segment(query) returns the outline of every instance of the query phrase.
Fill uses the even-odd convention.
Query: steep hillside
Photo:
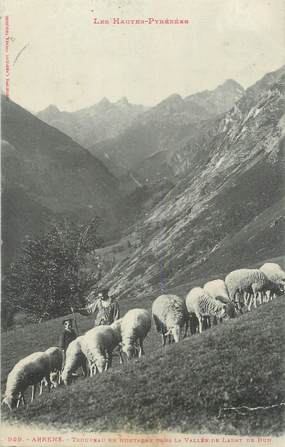
[[[8,267],[20,247],[20,243],[27,235],[36,234],[40,234],[51,220],[55,218],[55,214],[45,207],[35,201],[21,188],[17,186],[13,187],[9,188],[5,188],[2,194],[1,200],[2,218],[2,238],[3,242],[2,251],[2,268],[4,272],[7,266]]]
[[[99,103],[89,107],[81,109],[75,112],[70,112],[60,111],[56,106],[52,105],[41,111],[37,115],[40,119],[70,136],[77,142],[84,147],[88,148],[105,139],[115,137],[131,124],[137,116],[147,110],[147,107],[140,105],[130,104],[125,96],[115,103],[111,103],[107,98],[103,98]]]
[[[56,129],[46,124],[7,98],[2,96],[2,156],[3,216],[2,226],[4,238],[5,259],[10,259],[20,239],[28,233],[32,234],[40,228],[44,229],[44,222],[50,216],[59,215],[69,215],[76,219],[84,219],[95,214],[101,217],[105,223],[104,228],[106,235],[117,232],[120,225],[118,209],[120,198],[118,191],[118,182],[102,163],[71,139]]]
[[[148,177],[146,173],[148,161],[143,161],[156,154],[160,153],[160,158],[152,158],[153,170],[157,177],[163,165],[167,165],[169,154],[184,146],[189,139],[198,134],[202,123],[228,110],[243,94],[243,88],[233,81],[226,81],[223,85],[212,91],[206,91],[183,99],[180,95],[174,94],[162,101],[157,105],[141,115],[122,133],[116,138],[106,140],[90,149],[93,153],[101,159],[111,171],[119,177],[125,174],[130,170],[144,182]],[[167,170],[172,174],[172,166],[168,163]]]
[[[166,110],[168,110],[168,114],[164,115],[159,113],[157,117],[150,110],[142,119],[135,122],[131,126],[115,139],[105,140],[89,150],[97,157],[100,158],[113,173],[119,177],[125,174],[130,170],[135,171],[142,161],[146,158],[159,151],[166,151],[172,148],[178,142],[188,138],[190,134],[196,132],[196,126],[189,118],[188,122],[183,111],[176,114],[173,113],[173,109],[169,107],[169,103],[176,102],[175,98],[171,97],[164,105]]]
[[[285,301],[283,296],[250,312],[197,335],[191,336],[175,344],[162,348],[160,336],[152,329],[145,341],[145,357],[118,366],[118,358],[110,371],[87,379],[79,378],[76,383],[37,397],[26,409],[20,408],[10,413],[5,406],[2,411],[2,423],[18,424],[22,423],[40,429],[51,429],[62,430],[69,436],[75,431],[88,434],[102,432],[113,432],[148,433],[151,437],[164,431],[164,439],[173,432],[179,433],[251,436],[278,436],[284,432],[284,320]],[[30,353],[28,343],[40,350],[55,343],[55,335],[61,323],[56,320],[35,326],[30,326],[4,335],[5,339],[2,366],[3,387],[9,370],[23,354]],[[84,321],[86,331],[86,319],[79,320],[80,330]],[[150,302],[144,302],[143,307],[150,308]]]
[[[246,225],[252,225],[259,233],[255,239],[254,252],[244,251],[243,256],[251,257],[252,263],[257,257],[256,251],[263,249],[266,256],[281,256],[285,248],[280,244],[284,219],[283,210],[281,204],[284,197],[284,133],[285,127],[284,108],[285,76],[284,69],[270,75],[271,83],[261,81],[247,91],[243,98],[227,113],[200,137],[200,144],[188,145],[184,150],[183,160],[176,155],[176,172],[187,172],[176,185],[159,203],[136,230],[137,248],[131,257],[115,267],[105,281],[111,283],[115,292],[122,296],[130,296],[135,293],[143,297],[145,290],[149,292],[159,287],[163,290],[197,274],[211,263],[218,262],[219,254],[234,251],[235,235],[239,232],[246,237]],[[242,265],[243,258],[229,256],[231,267]],[[188,169],[185,168],[187,157]]]

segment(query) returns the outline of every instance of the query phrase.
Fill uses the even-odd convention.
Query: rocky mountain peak
[[[236,89],[244,91],[244,90],[243,86],[236,81],[232,79],[229,79],[225,81],[221,86],[221,87],[232,88],[236,88]]]
[[[129,106],[130,105],[128,100],[126,96],[124,96],[120,98],[116,103],[116,105],[120,106],[121,107]]]
[[[172,94],[158,104],[159,105],[177,104],[181,104],[183,103],[183,99],[182,98],[178,93],[173,93],[175,94]]]
[[[159,103],[151,110],[155,112],[159,111],[174,112],[172,111],[180,110],[185,107],[184,101],[180,95],[176,93],[169,96],[165,99]]]
[[[111,103],[107,97],[104,97],[99,101],[98,106],[110,106],[111,104]]]
[[[194,103],[204,108],[212,115],[219,115],[223,113],[228,111],[233,105],[237,101],[242,97],[244,93],[244,89],[239,83],[232,79],[228,79],[222,84],[217,87],[213,90],[206,90],[189,96],[184,99],[187,104]]]
[[[46,117],[50,117],[48,118],[53,119],[57,116],[61,114],[61,112],[57,106],[53,104],[50,104],[49,106],[39,112],[38,115],[41,119],[41,115],[45,116]]]
[[[60,112],[56,107],[52,105],[37,114],[40,119],[50,125],[55,127],[68,135],[74,140],[84,147],[89,148],[95,144],[104,140],[115,137],[131,125],[138,115],[144,112],[147,108],[143,106],[129,103],[127,97],[122,97],[116,102],[111,102],[107,97],[103,97],[100,101],[92,105],[73,112]]]

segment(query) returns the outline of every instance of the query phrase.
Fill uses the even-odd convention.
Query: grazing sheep
[[[80,367],[82,367],[83,372],[86,377],[87,375],[86,358],[82,351],[81,346],[82,340],[84,336],[79,336],[74,340],[70,343],[66,351],[66,356],[65,365],[61,375],[61,378],[64,384],[69,385],[72,379],[72,374]]]
[[[51,347],[45,351],[45,354],[47,354],[49,358],[50,366],[50,383],[52,388],[56,388],[60,383],[60,376],[63,364],[63,354],[61,349],[57,347]],[[45,378],[44,378],[41,383],[40,390],[40,395],[42,394],[43,386],[44,385],[49,385],[46,380]]]
[[[101,373],[109,367],[111,366],[112,360],[112,352],[116,346],[118,346],[120,342],[120,335],[109,326],[107,325],[102,325],[94,328],[88,331],[83,337],[81,343],[81,347],[82,351],[88,360],[90,365],[96,365],[97,369]]]
[[[276,286],[274,290],[274,285],[269,292],[269,294],[268,299],[272,299],[275,295],[280,295],[284,293],[285,281],[285,273],[278,264],[274,263],[265,263],[259,270],[263,272],[267,277],[270,281],[271,280]]]
[[[231,301],[229,297],[228,291],[226,285],[224,281],[220,279],[216,279],[208,282],[203,287],[206,292],[214,298],[223,303],[227,305],[226,311],[230,318],[234,318],[236,315],[234,306]]]
[[[253,302],[255,309],[257,306],[257,298],[259,293],[263,296],[267,290],[276,290],[276,284],[269,280],[267,276],[261,271],[257,269],[238,269],[240,270],[235,270],[228,274],[225,279],[225,282],[228,289],[231,300],[237,304],[240,311],[243,304],[247,304],[248,310],[251,310],[251,306]],[[246,292],[247,298],[245,303],[240,300]]]
[[[268,302],[270,301],[277,296],[280,296],[284,294],[284,286],[273,283],[273,284],[270,289],[271,290],[267,290],[265,296],[263,296],[263,300],[264,302]]]
[[[157,332],[162,334],[163,347],[166,343],[166,335],[172,335],[175,342],[179,342],[181,334],[181,330],[185,324],[185,335],[187,332],[189,321],[189,317],[184,300],[178,296],[168,294],[170,295],[162,295],[155,299],[152,305],[152,314],[157,331]]]
[[[216,279],[208,282],[203,287],[206,292],[211,296],[226,304],[228,303],[230,299],[226,285],[224,281],[220,279]]]
[[[63,359],[63,354],[61,349],[57,347],[50,347],[52,348],[48,348],[45,352],[49,357],[50,365],[50,371],[55,371],[60,370],[62,369]]]
[[[222,318],[226,316],[226,304],[222,303],[209,295],[203,288],[199,287],[194,287],[188,294],[186,298],[186,306],[189,314],[195,314],[198,320],[199,324],[199,332],[201,333],[203,329],[203,317],[209,317],[213,316],[218,318]]]
[[[139,348],[138,355],[140,358],[143,353],[144,355],[143,345],[143,341],[149,331],[151,327],[151,316],[149,312],[144,309],[139,309],[138,308],[129,310],[123,317],[115,322],[110,326],[118,335],[122,343],[122,351],[126,354],[129,359],[135,356],[137,351],[137,341],[139,344]]]
[[[24,393],[29,386],[32,385],[32,390],[31,403],[34,399],[37,384],[45,377],[49,384],[49,380],[50,364],[48,355],[42,352],[36,352],[19,361],[10,372],[7,379],[5,395],[3,402],[7,404],[10,410],[19,405],[21,398],[25,405]]]
[[[270,280],[277,283],[284,284],[285,282],[285,273],[278,264],[274,263],[265,263],[259,270],[263,272]]]

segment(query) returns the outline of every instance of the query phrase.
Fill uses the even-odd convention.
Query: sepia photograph
[[[171,446],[283,446],[285,442],[285,163],[285,0],[2,0],[1,9],[1,401],[1,447],[61,446],[66,447]]]

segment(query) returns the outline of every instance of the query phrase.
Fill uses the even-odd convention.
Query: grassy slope
[[[231,320],[200,335],[193,336],[167,348],[161,348],[159,339],[153,328],[145,343],[147,355],[145,358],[117,367],[100,376],[79,381],[67,388],[59,389],[36,400],[27,410],[19,409],[11,414],[5,409],[2,414],[3,419],[12,423],[21,422],[45,426],[71,427],[75,430],[94,431],[150,431],[169,430],[187,432],[204,432],[249,435],[277,435],[281,433],[283,424],[282,407],[239,414],[235,411],[222,411],[219,418],[220,409],[245,405],[250,407],[267,406],[284,402],[284,349],[283,345],[284,333],[283,315],[285,308],[284,297],[280,297],[273,302],[263,305],[256,310],[235,320]],[[37,327],[31,326],[18,332],[8,346],[7,332],[3,353],[3,383],[10,367],[15,363],[16,359],[32,351],[31,344],[39,349],[55,342],[60,322],[55,320]],[[82,318],[79,322],[81,329],[89,327],[91,320]],[[44,334],[43,341],[39,341],[39,330]]]

